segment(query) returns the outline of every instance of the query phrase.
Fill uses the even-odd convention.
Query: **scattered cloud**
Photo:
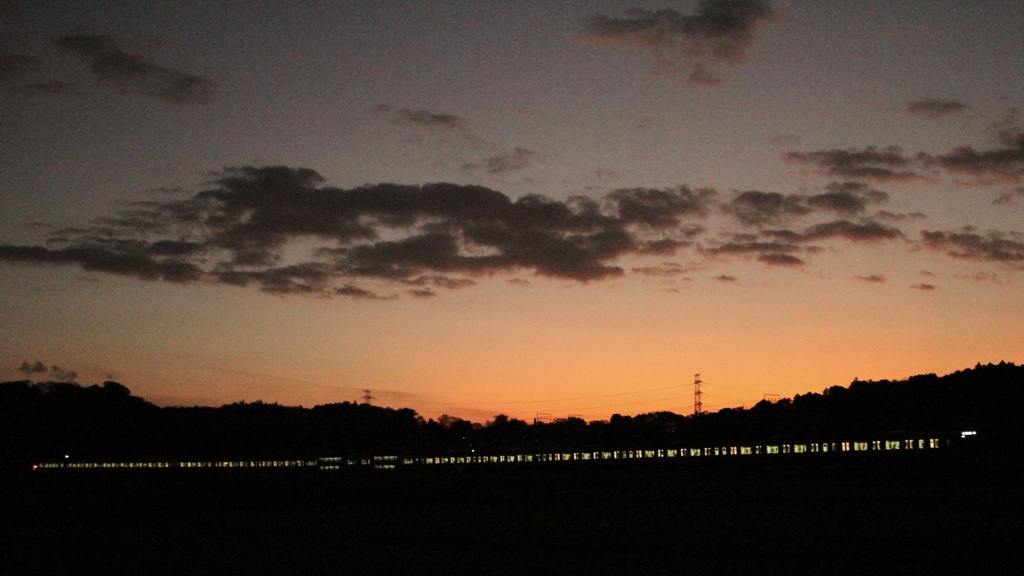
[[[75,382],[77,375],[74,371],[64,369],[57,365],[48,366],[41,361],[36,360],[34,363],[27,361],[23,361],[18,370],[26,375],[26,377],[32,377],[36,375],[47,375],[51,380],[59,382]]]
[[[971,107],[966,104],[956,100],[942,100],[927,98],[907,102],[904,111],[907,115],[930,119],[942,119],[952,115],[964,112]]]
[[[738,195],[723,207],[725,211],[738,219],[742,224],[754,226],[779,223],[790,217],[802,216],[810,213],[811,209],[804,204],[804,197],[796,195],[785,195],[775,192],[747,191]]]
[[[905,155],[900,147],[892,146],[881,148],[869,146],[862,149],[838,149],[809,152],[788,152],[783,156],[787,161],[812,165],[822,173],[831,177],[859,180],[870,180],[883,182],[925,180],[924,175],[912,169],[917,165],[917,159]]]
[[[875,219],[897,222],[908,220],[916,220],[925,219],[928,217],[923,213],[918,212],[904,213],[895,213],[883,210],[880,210],[875,213]]]
[[[1000,147],[978,150],[971,146],[962,146],[954,149],[947,153],[935,156],[934,164],[950,172],[976,177],[978,183],[985,184],[996,182],[1020,182],[1024,177],[1024,131],[1013,134],[1003,135]]]
[[[924,283],[916,283],[918,284],[913,284],[909,286],[912,290],[913,289],[924,291],[933,291],[937,289],[937,286],[935,285]]]
[[[594,44],[629,47],[649,51],[654,54],[655,64],[650,71],[655,76],[669,78],[685,78],[690,84],[700,86],[717,86],[723,82],[717,70],[724,65],[735,67],[745,62],[755,41],[758,28],[774,19],[775,14],[769,2],[762,0],[702,0],[693,14],[685,15],[674,9],[665,9],[654,11],[637,8],[629,10],[621,17],[597,15],[588,20],[582,33],[582,40]]]
[[[784,157],[787,161],[812,166],[823,175],[860,181],[892,182],[935,181],[935,174],[943,172],[952,176],[965,175],[974,177],[973,184],[1016,183],[1024,180],[1024,132],[1013,125],[1000,129],[998,146],[986,149],[979,149],[968,145],[956,147],[946,153],[936,154],[921,152],[914,155],[905,154],[899,146],[882,147],[870,146],[860,149],[853,148],[806,152],[792,151],[785,153]]]
[[[802,266],[807,263],[803,260],[790,254],[780,253],[766,253],[758,257],[759,261],[772,266],[784,266],[791,267]]]
[[[536,159],[537,155],[535,151],[520,147],[513,148],[513,150],[484,158],[480,163],[467,163],[463,164],[462,169],[466,171],[471,171],[482,170],[491,175],[496,176],[503,175],[509,172],[521,170],[527,167]]]
[[[414,110],[407,108],[396,109],[382,103],[373,109],[375,113],[389,114],[392,122],[399,125],[410,126],[432,129],[466,131],[466,121],[461,117],[456,115],[443,113],[434,113],[427,110]]]
[[[873,283],[882,283],[886,282],[886,279],[883,275],[873,274],[868,276],[857,276],[856,278],[863,281]]]
[[[888,193],[873,189],[861,182],[833,182],[828,185],[825,193],[812,196],[807,199],[807,204],[814,208],[831,211],[842,215],[851,216],[863,213],[866,209],[868,204],[877,203],[884,203],[888,201]]]
[[[636,267],[630,270],[637,274],[650,277],[675,277],[687,273],[690,269],[673,262],[666,262],[656,266]]]
[[[799,242],[816,241],[831,238],[841,238],[853,241],[865,241],[890,240],[899,239],[905,235],[897,228],[889,227],[874,221],[853,222],[846,220],[837,220],[810,226],[794,238]]]
[[[957,278],[963,278],[977,282],[990,282],[997,285],[1002,283],[999,275],[991,272],[978,272],[972,275],[958,275]]]
[[[122,93],[148,97],[179,105],[209,102],[216,90],[214,83],[205,77],[160,66],[150,62],[140,56],[124,52],[112,37],[103,35],[76,34],[59,37],[53,43],[60,48],[79,56],[85,60],[98,83]]]
[[[83,227],[52,229],[43,245],[0,244],[0,262],[68,266],[143,280],[252,286],[271,294],[302,294],[370,300],[394,299],[400,293],[423,297],[474,286],[481,277],[507,273],[518,284],[520,273],[587,283],[632,274],[651,277],[680,277],[691,270],[669,260],[653,266],[634,263],[627,269],[620,261],[673,256],[685,251],[711,259],[736,257],[773,266],[800,267],[827,251],[827,242],[865,243],[906,241],[905,233],[889,223],[917,216],[879,212],[875,217],[864,216],[870,205],[887,201],[889,195],[861,182],[831,182],[818,194],[803,195],[748,191],[725,199],[713,188],[623,188],[592,196],[570,196],[563,200],[535,194],[515,199],[489,187],[443,183],[417,185],[377,184],[345,189],[327,186],[317,172],[307,168],[247,166],[223,170],[199,192],[166,199],[140,201]],[[917,246],[942,252],[952,258],[1017,263],[1024,261],[1024,235],[1017,232],[979,232],[971,227],[953,231],[922,231]],[[861,281],[885,281],[882,276],[862,276]]]
[[[510,148],[481,139],[470,128],[470,124],[466,118],[453,114],[403,108],[394,108],[384,103],[373,108],[373,113],[386,115],[392,124],[415,130],[417,134],[415,141],[421,144],[433,146],[441,143],[447,150],[452,146],[464,148],[473,159],[461,162],[461,171],[482,173],[492,177],[499,177],[523,170],[542,159],[536,151],[520,146]]]
[[[733,283],[737,282],[737,278],[734,276],[722,274],[715,277],[714,279],[721,282],[729,283]]]
[[[943,252],[952,257],[961,259],[1010,263],[1024,262],[1024,234],[1013,232],[990,231],[985,234],[979,234],[973,227],[966,227],[958,231],[947,232],[926,230],[921,232],[922,240],[926,247]]]

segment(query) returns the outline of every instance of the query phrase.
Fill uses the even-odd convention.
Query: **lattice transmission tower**
[[[701,387],[702,381],[700,378],[700,373],[695,374],[694,385],[694,414],[702,414],[702,403],[701,399],[702,395]]]

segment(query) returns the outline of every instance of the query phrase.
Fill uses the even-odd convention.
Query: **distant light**
[[[961,438],[965,438],[971,436],[975,436],[977,435],[977,431],[971,430],[967,431],[962,431],[961,434]]]
[[[39,467],[39,465],[37,464],[33,464],[32,466],[32,470],[37,470]]]
[[[69,457],[69,455],[65,454],[64,457],[66,459],[70,458]]]

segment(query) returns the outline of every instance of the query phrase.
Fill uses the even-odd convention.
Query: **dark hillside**
[[[922,375],[899,381],[855,381],[845,388],[837,386],[771,403],[763,401],[748,409],[724,409],[714,413],[685,416],[664,412],[625,416],[616,414],[607,421],[585,422],[576,418],[549,424],[525,422],[499,414],[484,426],[448,416],[426,421],[410,409],[392,409],[348,402],[305,408],[258,402],[209,407],[158,407],[136,396],[115,381],[86,387],[71,383],[15,381],[0,384],[0,461],[6,467],[23,467],[33,462],[64,460],[93,461],[255,459],[300,459],[331,455],[414,454],[491,453],[578,450],[588,447],[626,448],[763,442],[777,437],[814,441],[882,438],[900,434],[921,437],[955,437],[961,430],[977,430],[981,446],[1003,453],[1018,453],[1024,425],[1024,368],[1006,362],[979,366],[944,376]]]

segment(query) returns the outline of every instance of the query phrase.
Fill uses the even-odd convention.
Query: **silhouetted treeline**
[[[335,455],[489,453],[647,447],[769,442],[784,439],[818,441],[910,436],[947,437],[965,429],[977,430],[987,446],[1016,453],[1024,428],[1024,368],[1006,363],[981,365],[941,377],[929,373],[900,381],[859,381],[771,403],[764,400],[749,409],[724,409],[714,413],[684,416],[664,411],[627,417],[616,414],[607,421],[586,422],[573,418],[553,423],[531,423],[501,415],[482,425],[448,416],[426,421],[411,409],[393,409],[348,402],[305,408],[258,402],[209,407],[156,407],[114,381],[88,387],[72,383],[19,381],[0,383],[0,466],[59,460],[102,461],[220,459],[301,459]]]

